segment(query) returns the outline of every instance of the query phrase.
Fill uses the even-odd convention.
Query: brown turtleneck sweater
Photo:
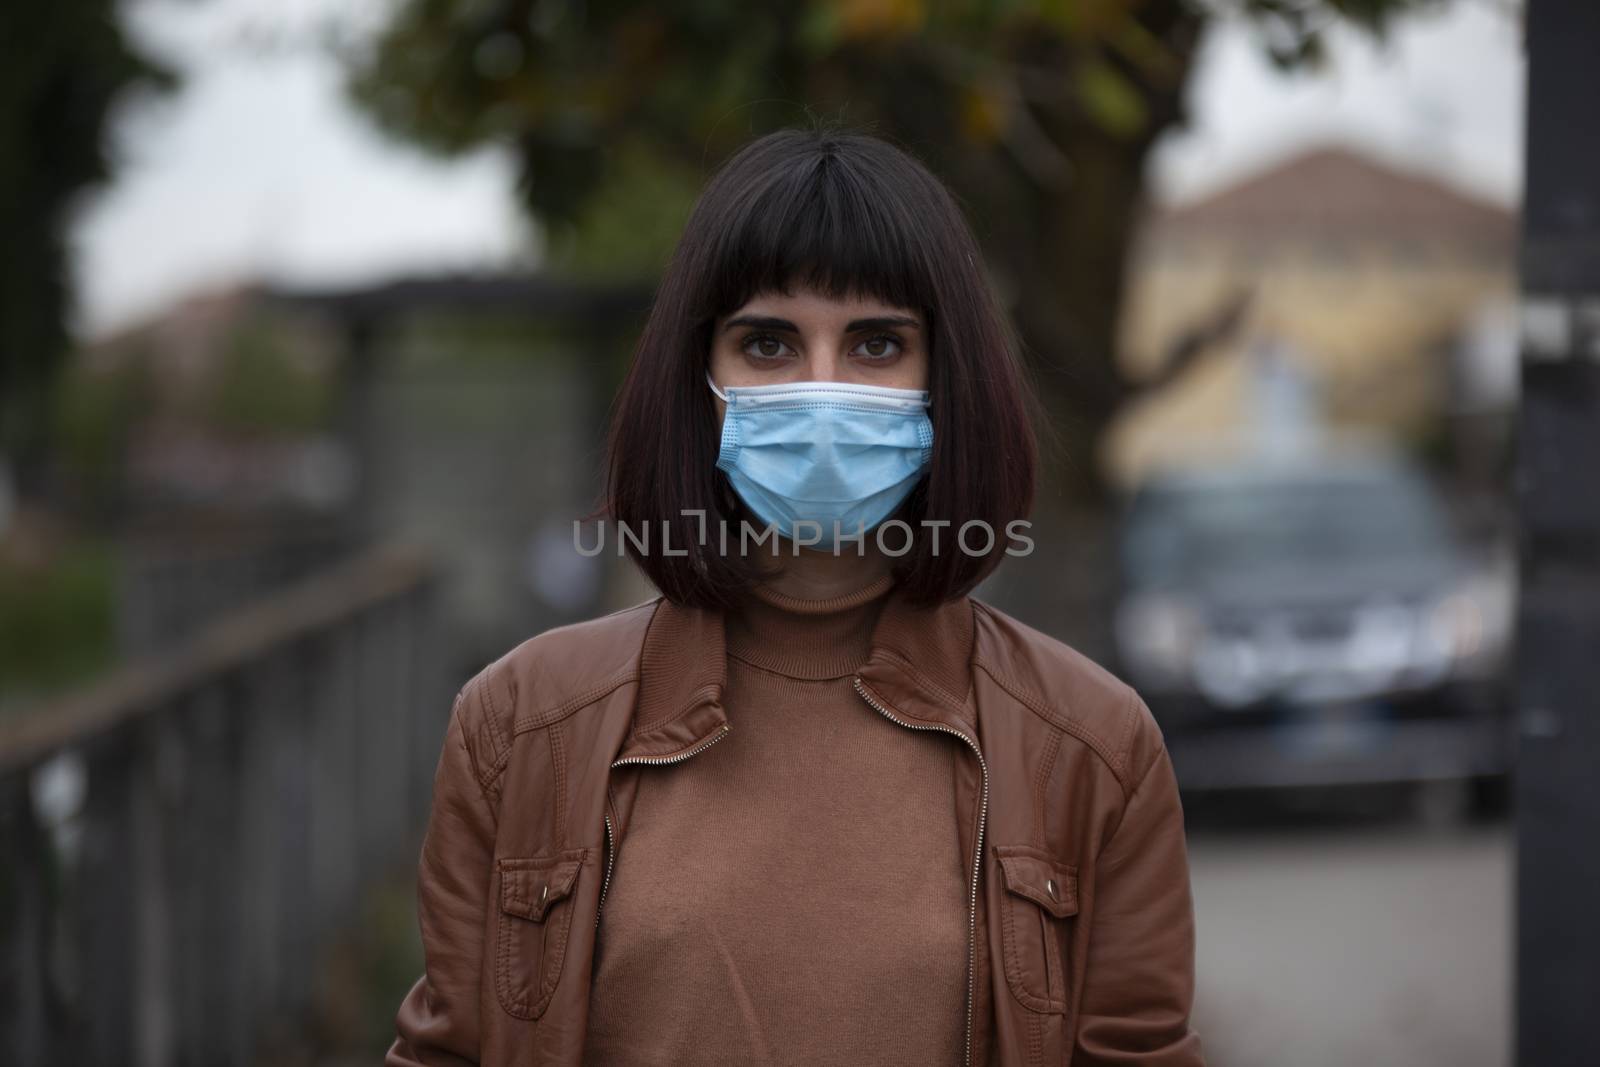
[[[825,601],[799,600],[762,588],[727,618],[727,677],[724,700],[732,729],[721,741],[682,762],[639,768],[640,786],[631,824],[616,854],[597,944],[585,1065],[589,1067],[680,1065],[957,1064],[963,1050],[968,932],[966,864],[958,843],[953,781],[962,754],[947,736],[901,727],[869,707],[852,687],[853,671],[867,659],[872,631],[892,580],[885,577],[852,594]]]

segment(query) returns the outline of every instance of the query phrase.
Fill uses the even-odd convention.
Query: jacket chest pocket
[[[1078,868],[1058,861],[1047,851],[1030,845],[995,845],[994,853],[999,862],[1005,891],[1000,905],[1005,975],[1012,993],[1021,1004],[1035,1012],[1064,1014],[1068,1009],[1068,974],[1078,906]]]
[[[495,947],[495,987],[500,1004],[507,1013],[520,1019],[537,1019],[547,1009],[561,974],[570,932],[575,889],[585,855],[585,849],[544,856],[499,858],[496,863],[497,925]]]

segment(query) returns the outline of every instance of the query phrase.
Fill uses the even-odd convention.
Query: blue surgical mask
[[[727,403],[716,467],[724,471],[743,502],[758,519],[777,528],[783,536],[829,547],[871,529],[890,516],[912,490],[931,460],[933,435],[927,391],[829,382],[804,382],[721,389],[706,375],[713,392]]]

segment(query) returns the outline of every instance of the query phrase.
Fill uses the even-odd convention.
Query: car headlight
[[[1509,641],[1512,611],[1512,594],[1510,583],[1489,578],[1475,578],[1437,600],[1427,617],[1427,630],[1433,643],[1457,666],[1471,668],[1498,665]]]
[[[1440,646],[1448,650],[1452,658],[1469,658],[1477,655],[1484,645],[1486,625],[1483,611],[1477,599],[1464,592],[1456,592],[1440,600],[1434,607],[1429,620],[1431,633]]]
[[[1227,638],[1215,637],[1204,642],[1194,659],[1194,677],[1196,688],[1211,703],[1224,708],[1242,708],[1263,697],[1271,684],[1268,657],[1260,643],[1248,638]]]
[[[1377,685],[1386,685],[1396,676],[1416,664],[1419,650],[1417,646],[1418,614],[1414,607],[1398,601],[1385,600],[1368,603],[1355,611],[1353,636],[1347,649],[1347,669]]]
[[[1125,604],[1117,614],[1116,627],[1117,638],[1124,657],[1142,684],[1163,684],[1185,680],[1201,630],[1201,621],[1198,611],[1186,601],[1168,596],[1145,595],[1136,597]]]

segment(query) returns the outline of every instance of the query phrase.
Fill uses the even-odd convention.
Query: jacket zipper
[[[858,675],[854,680],[855,690],[869,706],[897,724],[910,729],[936,730],[957,736],[972,749],[980,765],[982,788],[982,798],[969,894],[969,940],[965,1048],[965,1067],[972,1067],[972,1048],[975,983],[976,927],[976,898],[988,802],[987,765],[977,743],[962,732],[951,727],[938,724],[916,724],[905,721],[874,699],[864,687],[861,679]]]
[[[699,753],[726,736],[732,726],[725,722],[715,735],[694,747],[666,757],[625,757],[612,762],[611,769],[626,764],[669,764],[681,761]],[[609,811],[604,814],[606,837],[606,866],[595,920],[597,929],[611,877],[614,858],[613,831]]]

